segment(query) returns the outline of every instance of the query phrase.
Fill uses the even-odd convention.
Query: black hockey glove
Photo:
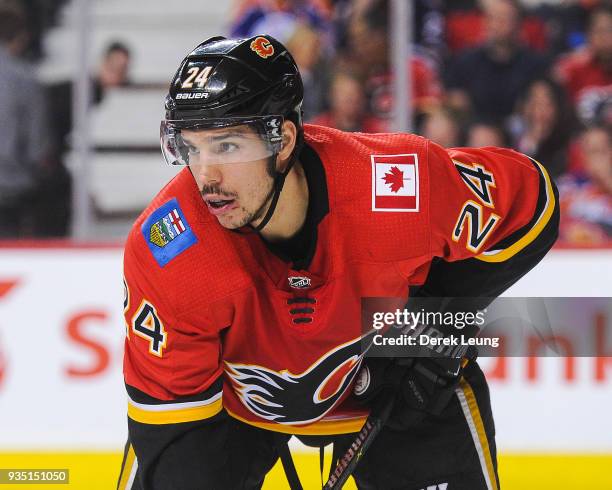
[[[452,358],[426,357],[422,358],[368,358],[358,374],[354,389],[354,396],[361,403],[378,410],[377,403],[382,392],[392,391],[396,393],[394,406],[387,422],[388,426],[396,430],[403,430],[415,425],[429,414],[439,415],[449,402],[459,381],[461,370],[461,358]]]

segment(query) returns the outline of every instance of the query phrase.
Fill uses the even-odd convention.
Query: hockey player
[[[370,380],[353,394],[356,376],[365,365],[361,341],[360,299],[364,297],[453,296],[496,297],[538,263],[554,243],[558,226],[557,191],[540,163],[508,149],[447,149],[411,134],[360,134],[301,124],[302,83],[296,65],[283,45],[267,35],[244,40],[215,37],[203,42],[184,59],[171,82],[161,134],[162,153],[169,164],[186,166],[165,186],[135,223],[126,243],[124,263],[126,329],[124,372],[128,396],[128,439],[118,487],[122,489],[258,489],[280,455],[293,488],[300,488],[285,443],[294,434],[313,446],[333,442],[340,451],[348,446],[379,398],[381,385],[397,389],[390,418],[354,471],[359,489],[498,489],[493,419],[485,379],[475,360],[419,358],[405,364],[385,359],[369,372]]]

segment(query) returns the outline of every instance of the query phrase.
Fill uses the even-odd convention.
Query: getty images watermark
[[[372,328],[378,332],[373,334],[372,342],[377,346],[394,345],[400,345],[434,347],[444,346],[448,347],[459,346],[470,346],[487,345],[493,347],[499,347],[499,337],[475,337],[461,333],[467,327],[476,327],[479,331],[485,324],[485,317],[486,309],[475,311],[459,311],[453,312],[427,311],[423,308],[419,311],[411,311],[406,308],[401,309],[397,308],[394,312],[373,312],[372,317]],[[386,335],[388,327],[402,330],[399,335]],[[468,328],[472,333],[474,328]],[[444,331],[449,332],[445,336]]]
[[[368,357],[420,357],[441,356],[462,357],[469,348],[477,348],[480,357],[502,356],[573,357],[596,357],[612,355],[612,298],[413,298],[408,301],[397,298],[362,298],[362,349]]]

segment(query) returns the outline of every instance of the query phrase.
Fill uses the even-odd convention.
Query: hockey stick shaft
[[[353,472],[361,458],[365,453],[375,439],[386,422],[391,412],[395,398],[395,393],[390,391],[383,396],[379,405],[380,411],[374,410],[367,419],[364,425],[345,453],[339,460],[337,465],[322,490],[336,490],[341,489],[349,477]]]

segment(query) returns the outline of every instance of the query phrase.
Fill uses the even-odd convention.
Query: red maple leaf
[[[403,172],[397,167],[395,166],[391,168],[390,172],[385,173],[384,178],[385,183],[390,186],[392,192],[397,192],[404,186],[403,177]]]

